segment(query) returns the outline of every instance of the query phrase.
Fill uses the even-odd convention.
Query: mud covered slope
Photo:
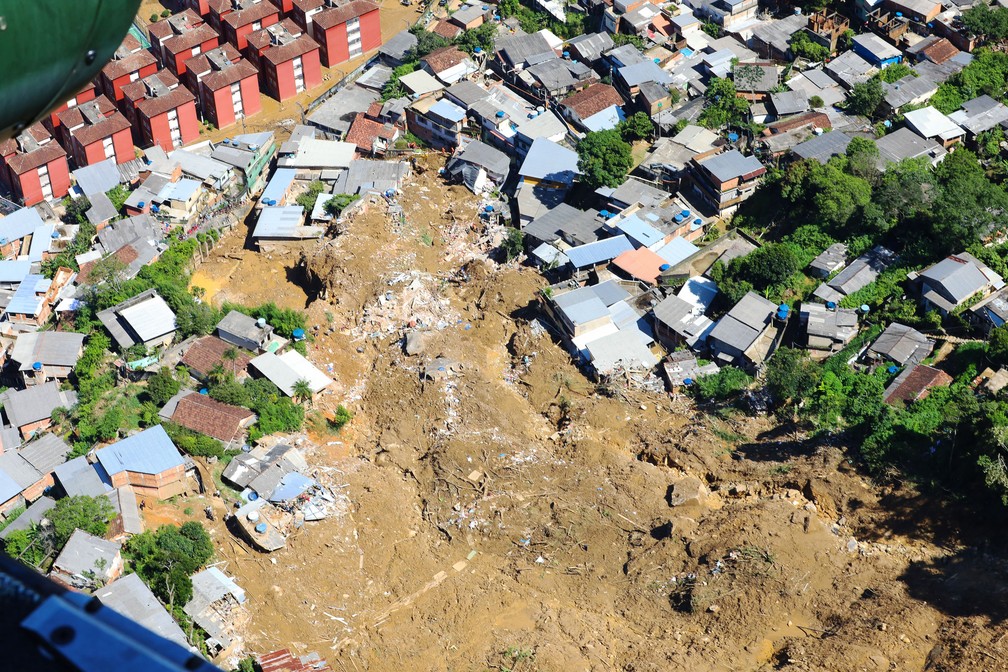
[[[309,355],[332,370],[340,390],[323,402],[323,412],[342,402],[356,414],[338,436],[316,435],[310,461],[351,499],[347,515],[302,528],[282,551],[267,557],[248,552],[216,531],[220,554],[249,595],[249,650],[320,650],[341,670],[772,670],[1006,669],[1004,572],[1000,559],[960,550],[956,535],[902,524],[911,514],[926,523],[928,514],[908,491],[882,491],[854,470],[839,447],[812,447],[778,434],[764,418],[703,414],[683,399],[630,392],[621,400],[600,396],[547,334],[529,321],[541,280],[531,270],[499,265],[485,255],[498,233],[478,221],[478,205],[466,191],[439,186],[433,164],[407,187],[402,200],[406,222],[394,221],[377,199],[336,240],[292,258],[258,259],[256,294],[307,294],[314,336]],[[212,279],[229,267],[225,248],[199,272]],[[421,335],[407,356],[402,340],[411,323]]]

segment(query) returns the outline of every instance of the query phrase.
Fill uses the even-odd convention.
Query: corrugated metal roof
[[[632,245],[625,235],[615,237],[568,249],[566,253],[571,264],[576,268],[581,268],[612,260],[621,253],[634,249]]]
[[[0,539],[6,539],[12,532],[20,530],[27,530],[34,524],[40,523],[45,516],[47,512],[55,506],[55,500],[50,497],[43,496],[27,507],[27,509],[13,521],[8,524],[3,530],[0,530]],[[2,484],[0,484],[0,498],[3,497],[2,489]]]
[[[308,381],[314,393],[332,384],[333,381],[297,352],[292,350],[280,356],[270,353],[266,353],[251,360],[250,364],[288,396],[293,396],[294,384],[303,379]]]
[[[42,474],[49,474],[58,466],[64,463],[67,456],[71,451],[71,447],[61,438],[55,434],[47,433],[20,449],[19,454],[38,471]]]
[[[674,266],[691,256],[699,250],[697,246],[681,237],[675,237],[668,243],[657,250],[657,254],[665,260],[669,265]]]
[[[16,452],[8,452],[0,455],[0,471],[3,472],[19,486],[20,490],[27,488],[36,483],[45,476],[41,473],[20,455]]]
[[[155,294],[146,300],[123,309],[119,311],[119,316],[128,323],[130,327],[143,342],[146,342],[176,331],[176,316],[161,296]]]
[[[580,174],[578,167],[578,156],[576,152],[560,145],[546,138],[535,138],[519,170],[519,176],[568,184],[572,183],[576,175]]]
[[[52,381],[22,390],[7,390],[0,395],[0,402],[6,415],[12,426],[19,428],[41,420],[49,418],[53,409],[59,407],[69,408],[75,404],[77,399],[76,393],[72,391],[61,391],[57,382]]]
[[[253,238],[287,238],[296,239],[313,237],[321,234],[321,228],[312,226],[304,226],[304,208],[300,206],[280,206],[276,207],[264,207],[260,212],[253,234]]]
[[[314,480],[298,472],[291,472],[286,474],[281,478],[279,484],[267,496],[269,501],[274,502],[285,502],[294,499],[317,484]]]
[[[125,471],[149,474],[158,474],[183,464],[183,458],[161,425],[155,425],[107,447],[95,451],[95,455],[108,474],[112,475]]]
[[[649,247],[663,240],[665,235],[654,227],[641,220],[635,213],[620,220],[616,225],[617,230],[626,235],[630,240],[643,247]]]
[[[297,170],[292,168],[278,168],[270,178],[259,200],[262,204],[271,200],[280,203],[295,179],[297,174]]]
[[[96,597],[106,606],[153,632],[188,649],[189,645],[184,633],[175,621],[137,574],[129,574],[94,592]]]
[[[592,365],[598,374],[603,375],[611,372],[618,366],[649,370],[658,364],[658,360],[646,345],[636,338],[626,332],[621,331],[597,339],[588,344],[587,348]]]
[[[7,473],[6,469],[0,466],[0,503],[4,503],[19,495],[23,489],[15,479]],[[0,458],[4,457],[0,454]]]
[[[44,297],[37,294],[36,289],[45,278],[41,275],[31,274],[25,277],[11,298],[6,308],[7,313],[37,317],[41,311]]]
[[[764,170],[763,164],[754,156],[746,156],[736,149],[715,155],[700,162],[701,166],[712,174],[718,181],[725,182]]]
[[[32,264],[31,260],[0,260],[0,283],[8,283],[13,284],[20,283],[30,272]]]
[[[117,186],[120,182],[120,176],[114,159],[107,159],[97,163],[76,169],[72,173],[79,189],[87,196],[99,193],[103,194]]]
[[[71,367],[77,363],[82,349],[85,336],[78,333],[45,331],[20,334],[11,352],[11,359],[20,365],[20,370],[28,370],[34,362],[40,362],[44,365]]]
[[[54,561],[53,570],[63,572],[71,575],[94,571],[100,574],[113,567],[115,560],[121,549],[121,544],[92,535],[78,528],[71,535],[63,549]],[[98,570],[99,563],[105,570]]]
[[[106,488],[94,466],[90,464],[84,456],[80,456],[54,468],[57,479],[68,496],[85,495],[94,497],[105,494]]]

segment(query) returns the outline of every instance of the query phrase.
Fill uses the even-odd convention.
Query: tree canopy
[[[579,157],[578,167],[582,174],[582,180],[594,189],[603,186],[616,187],[622,184],[633,165],[631,146],[623,140],[618,130],[612,129],[595,132],[590,132],[578,143],[577,152]]]
[[[748,122],[750,114],[749,103],[745,100],[738,97],[735,83],[729,79],[716,77],[711,79],[705,94],[705,107],[698,119],[699,123],[707,128],[716,129],[731,125],[741,126]]]

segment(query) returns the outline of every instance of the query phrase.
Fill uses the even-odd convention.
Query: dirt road
[[[350,497],[346,514],[302,528],[283,550],[268,556],[250,551],[215,526],[219,556],[247,591],[252,619],[245,645],[254,653],[287,646],[300,653],[317,650],[339,670],[909,670],[1006,669],[1004,566],[999,558],[962,548],[970,540],[949,524],[949,513],[925,506],[910,489],[882,490],[856,471],[839,448],[806,445],[759,418],[699,414],[686,400],[629,392],[624,400],[600,397],[560,347],[528,324],[541,280],[532,270],[487,260],[482,248],[494,235],[478,218],[479,203],[465,190],[440,184],[436,160],[425,162],[402,196],[406,223],[395,222],[378,199],[324,247],[270,257],[242,250],[239,230],[200,267],[195,283],[213,286],[212,299],[272,300],[308,309],[314,339],[308,354],[337,378],[337,392],[322,401],[323,410],[344,402],[356,416],[338,435],[314,435],[310,459],[319,478]],[[426,333],[423,354],[408,358],[401,348],[402,328],[412,320]],[[435,357],[444,356],[433,380],[422,380],[422,369]]]

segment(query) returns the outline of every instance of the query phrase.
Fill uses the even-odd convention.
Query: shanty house
[[[768,356],[773,346],[773,340],[778,332],[773,320],[778,307],[772,302],[750,291],[723,317],[718,321],[708,335],[707,344],[719,364],[732,364],[751,371],[760,365]]]
[[[148,348],[154,348],[171,343],[174,338],[176,330],[176,316],[164,300],[157,294],[156,290],[151,289],[109,309],[100,312],[96,315],[112,336],[117,345],[124,351],[135,344],[142,344]]]
[[[242,606],[246,600],[246,594],[237,584],[234,579],[227,576],[218,567],[211,567],[192,575],[192,598],[184,605],[183,610],[207,635],[206,644],[209,651],[218,652],[231,646],[238,637],[237,627],[247,621],[247,615]]]
[[[945,372],[927,365],[919,364],[912,364],[904,369],[883,392],[883,402],[891,406],[900,407],[927,397],[933,388],[948,386],[953,382],[953,378]]]
[[[248,409],[219,402],[206,395],[193,392],[178,400],[171,418],[173,422],[194,431],[214,438],[229,446],[238,441],[239,448],[246,429],[256,421],[256,415]]]
[[[22,390],[9,389],[0,394],[0,402],[9,425],[18,430],[23,438],[27,439],[42,432],[50,426],[52,411],[57,408],[69,409],[77,404],[77,396],[74,391],[62,390],[55,380]]]
[[[858,257],[831,279],[820,285],[814,292],[815,296],[827,303],[828,308],[830,303],[838,305],[844,297],[850,295],[875,281],[881,273],[895,261],[896,257],[893,252],[881,246],[877,246]]]
[[[69,588],[80,590],[88,590],[111,583],[121,576],[124,566],[120,543],[107,540],[77,529],[72,534],[52,565],[49,576],[53,580]]]
[[[907,274],[910,280],[918,282],[922,299],[926,307],[934,309],[945,315],[955,312],[969,302],[984,298],[988,295],[1003,288],[1005,283],[1001,276],[971,254],[964,252],[959,254],[949,256],[937,263],[917,273]]]
[[[223,355],[233,345],[214,336],[206,336],[198,339],[189,345],[180,362],[187,367],[194,378],[204,381],[213,369],[219,365],[226,370],[230,368],[238,379],[245,375],[250,359],[249,354],[239,349],[237,358],[233,362],[225,359]]]
[[[264,351],[273,338],[273,327],[266,323],[265,319],[257,319],[235,310],[231,310],[216,326],[218,336],[223,340],[252,352],[259,352]]]
[[[321,391],[327,389],[334,381],[317,368],[297,351],[291,350],[280,355],[267,352],[251,360],[250,367],[260,375],[270,380],[287,396],[293,397],[296,383],[303,380],[307,382],[313,394],[317,396]]]
[[[829,308],[821,304],[803,302],[799,313],[801,322],[805,327],[807,338],[807,344],[810,349],[832,352],[840,350],[855,337],[858,332],[857,312],[851,309]]]
[[[869,347],[866,352],[867,359],[876,363],[888,361],[900,366],[920,363],[933,351],[934,343],[918,331],[908,326],[898,323],[891,323]]]
[[[11,352],[10,359],[17,370],[23,384],[27,387],[38,385],[52,380],[62,381],[68,378],[83,351],[84,334],[52,331],[20,333]]]
[[[114,487],[129,485],[140,494],[165,499],[182,493],[185,489],[185,464],[182,456],[161,425],[155,425],[109,446],[94,451],[98,462],[109,477]]]
[[[146,585],[137,574],[130,573],[96,591],[95,595],[103,605],[122,615],[150,631],[181,646],[187,650],[190,646],[185,634],[168,611]]]

